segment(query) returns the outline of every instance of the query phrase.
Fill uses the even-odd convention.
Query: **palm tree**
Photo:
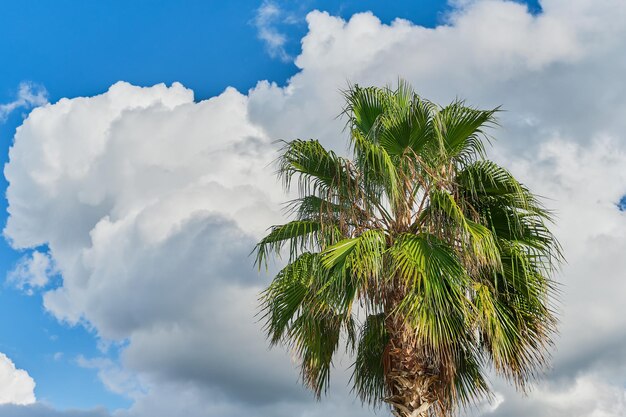
[[[535,196],[505,169],[485,158],[485,127],[494,126],[496,110],[480,110],[456,101],[443,108],[419,97],[408,84],[400,81],[396,89],[352,86],[345,92],[347,124],[353,158],[348,159],[326,149],[316,139],[287,141],[277,162],[279,175],[288,189],[295,178],[300,197],[287,204],[292,221],[272,228],[255,248],[257,264],[266,266],[271,255],[288,255],[288,261],[261,296],[262,312],[270,343],[290,346],[300,360],[302,381],[319,396],[327,390],[334,354],[343,346],[354,356],[351,384],[361,401],[376,407],[386,403],[397,417],[449,416],[491,395],[485,374],[490,368],[522,390],[544,368],[556,323],[554,308],[556,286],[551,276],[561,260],[559,244],[545,225],[552,218]]]

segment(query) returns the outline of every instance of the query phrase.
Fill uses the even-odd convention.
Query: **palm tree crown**
[[[491,393],[484,373],[490,368],[522,389],[544,367],[556,322],[553,308],[555,285],[551,276],[561,259],[559,244],[545,225],[551,217],[534,195],[506,170],[484,157],[485,128],[495,124],[496,109],[485,111],[469,107],[459,100],[443,108],[419,97],[406,82],[399,82],[397,89],[352,86],[345,93],[352,160],[328,151],[316,140],[296,140],[286,143],[278,160],[278,173],[288,189],[295,178],[300,196],[288,204],[293,221],[274,227],[256,246],[256,263],[266,265],[268,257],[288,252],[289,261],[260,297],[270,344],[284,343],[294,349],[300,361],[303,382],[319,396],[328,388],[333,356],[342,346],[354,355],[352,388],[363,402],[376,406],[387,403],[396,417],[449,416]]]

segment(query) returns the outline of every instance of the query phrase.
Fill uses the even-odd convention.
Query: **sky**
[[[494,400],[471,411],[475,416],[622,417],[626,414],[626,323],[622,309],[626,294],[626,196],[626,83],[626,4],[621,0],[548,0],[527,3],[498,0],[409,1],[144,1],[6,1],[0,2],[0,157],[4,166],[0,251],[0,417],[150,417],[308,416],[389,416],[360,406],[348,388],[350,357],[336,360],[330,393],[319,403],[298,384],[298,371],[287,350],[269,349],[255,317],[258,295],[272,276],[255,270],[248,254],[269,225],[285,221],[280,203],[288,199],[269,164],[276,156],[278,139],[315,138],[338,152],[346,152],[346,135],[342,131],[340,90],[348,84],[387,85],[406,78],[422,96],[443,104],[460,97],[482,108],[502,107],[499,126],[489,133],[496,139],[488,154],[538,194],[556,214],[555,230],[567,260],[557,275],[562,287],[560,333],[551,352],[553,364],[526,397],[493,376]]]

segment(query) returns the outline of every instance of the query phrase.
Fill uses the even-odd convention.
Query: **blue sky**
[[[253,23],[260,1],[221,2],[189,0],[181,7],[180,3],[169,1],[90,1],[82,2],[62,0],[43,7],[39,1],[3,2],[0,8],[3,20],[0,34],[4,55],[12,65],[3,68],[2,98],[9,99],[21,80],[32,80],[45,84],[52,100],[67,96],[92,95],[101,92],[116,81],[123,80],[142,85],[178,81],[194,89],[200,99],[220,93],[227,84],[246,91],[262,78],[282,83],[297,70],[292,63],[273,59],[266,53],[257,37],[257,29]],[[436,24],[447,7],[445,2],[420,2],[389,1],[384,3],[377,1],[303,1],[280,4],[296,17],[293,23],[279,25],[289,39],[287,50],[296,56],[299,49],[299,40],[306,31],[304,17],[309,10],[318,9],[348,17],[357,12],[371,10],[386,21],[402,17],[430,26]]]
[[[299,73],[305,81],[304,70],[294,65],[294,58],[302,53],[300,41],[310,30],[304,16],[316,9],[347,20],[357,13],[370,11],[386,25],[399,17],[429,29],[449,23],[450,13],[462,9],[444,1],[380,0],[262,2],[258,0],[226,1],[189,0],[185,2],[154,0],[69,1],[45,2],[27,0],[0,2],[0,105],[16,101],[21,83],[31,83],[35,90],[46,91],[49,102],[54,103],[64,97],[89,97],[103,93],[116,82],[123,81],[139,86],[179,82],[194,92],[196,101],[216,96],[230,85],[245,94],[261,80],[276,82],[279,87],[287,86],[289,78]],[[0,288],[0,350],[37,382],[35,393],[38,401],[58,409],[75,408],[86,409],[103,406],[112,411],[130,407],[136,400],[107,389],[97,369],[78,365],[79,358],[110,358],[115,364],[127,346],[123,337],[107,349],[99,349],[98,325],[87,316],[83,324],[71,326],[43,306],[44,291],[63,286],[63,274],[55,274],[44,289],[28,294],[6,282]],[[493,45],[485,47],[486,76],[480,66],[457,78],[479,85],[488,76],[498,80],[499,96],[488,87],[466,90],[479,100],[505,102],[518,91],[534,89],[559,96],[588,70],[611,75],[604,67],[598,69],[592,61],[580,61],[566,41],[537,56],[524,55],[524,63],[538,61],[522,71],[502,64],[524,47],[505,50]],[[547,132],[558,132],[568,121],[566,112],[552,114],[554,107],[541,104],[544,97],[539,94],[532,98],[511,99],[509,109],[519,109],[525,120],[507,119],[512,136],[530,131],[548,140]],[[30,107],[25,105],[10,112],[0,124],[0,161],[5,165],[17,129],[27,117]],[[0,243],[0,267],[7,276],[25,253],[14,250],[3,239]],[[260,36],[265,27],[271,34],[285,37],[277,52]],[[280,12],[260,26],[259,11],[269,5]],[[533,19],[542,15],[542,8],[535,0],[526,4],[530,13],[523,18]],[[538,37],[552,38],[551,26],[543,32],[530,24],[523,29]],[[579,84],[582,100],[592,96],[593,85]],[[621,190],[611,191],[612,210],[626,190],[626,184]],[[1,224],[7,223],[7,199],[0,201]],[[620,129],[611,127],[609,114],[608,127],[595,130],[609,137]],[[438,95],[437,78],[432,78],[425,88]],[[556,157],[543,147],[541,153],[551,165]],[[562,45],[563,54],[544,58]],[[420,64],[416,66],[415,81],[421,82]],[[0,187],[6,191],[7,181],[2,176]],[[552,116],[550,122],[541,120],[546,113]],[[275,127],[263,127],[270,136]],[[542,109],[533,114],[532,103]],[[572,139],[572,143],[588,143],[581,139]],[[477,7],[475,14],[488,13]],[[44,245],[38,249],[44,253],[49,249]],[[517,166],[524,173],[524,164],[520,162]],[[398,69],[391,79],[401,75]],[[536,149],[534,142],[526,148]],[[556,33],[565,37],[570,32]]]

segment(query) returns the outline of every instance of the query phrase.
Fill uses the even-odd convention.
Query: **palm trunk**
[[[397,417],[429,417],[442,414],[436,410],[443,411],[441,406],[442,392],[445,378],[435,360],[424,352],[417,344],[413,331],[407,328],[398,317],[388,317],[387,322],[387,331],[390,338],[385,354],[385,377],[387,385],[388,395],[385,401],[392,406],[392,412]]]

